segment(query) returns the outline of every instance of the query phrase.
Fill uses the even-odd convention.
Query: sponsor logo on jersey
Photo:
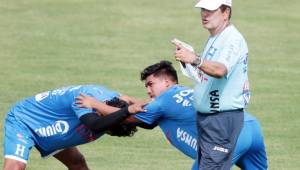
[[[177,140],[178,140],[185,143],[186,144],[192,148],[197,151],[197,139],[187,132],[181,129],[182,128],[177,128]]]
[[[54,124],[44,127],[33,130],[39,135],[37,136],[44,137],[48,137],[56,135],[61,135],[66,134],[69,130],[69,124],[65,121],[60,120],[56,121]]]
[[[220,104],[219,103],[219,95],[220,97],[219,92],[219,90],[214,90],[209,93],[210,95],[210,111],[213,113],[219,111]]]

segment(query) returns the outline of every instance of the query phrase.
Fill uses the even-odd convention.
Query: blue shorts
[[[29,130],[29,129],[16,119],[12,113],[8,113],[5,121],[4,128],[5,131],[4,136],[4,157],[20,161],[26,164],[28,160],[30,151],[34,145],[34,141],[32,135]]]
[[[259,122],[256,120],[251,120],[253,121],[244,122],[244,126],[243,129],[248,129],[246,133],[241,132],[238,140],[234,154],[233,161],[232,159],[234,165],[235,164],[239,167],[244,170],[264,170],[268,169],[267,158],[264,142],[263,136]]]
[[[31,149],[35,146],[34,137],[30,130],[26,127],[23,123],[16,119],[13,113],[9,112],[7,115],[4,126],[5,133],[4,134],[4,157],[7,158],[16,160],[22,162],[26,164],[29,158],[29,156]],[[60,151],[61,150],[55,151],[45,151],[40,148],[37,145],[36,147],[39,151],[42,157],[46,157],[50,155],[52,155]]]

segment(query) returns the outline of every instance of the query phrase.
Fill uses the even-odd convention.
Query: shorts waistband
[[[245,110],[242,108],[238,109],[228,110],[222,111],[218,111],[211,113],[204,113],[197,111],[198,114],[205,115],[211,115],[223,113],[232,112],[242,112]]]

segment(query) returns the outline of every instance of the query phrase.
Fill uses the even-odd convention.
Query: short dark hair
[[[228,19],[230,20],[231,19],[232,11],[231,7],[226,5],[221,5],[221,7],[220,8],[222,13],[224,13],[224,11],[228,8],[230,10]]]
[[[106,101],[106,104],[110,106],[119,108],[123,108],[128,106],[128,103],[125,101],[117,97],[115,97],[110,100]]]
[[[120,123],[108,129],[108,131],[106,133],[112,136],[125,137],[132,137],[137,130],[136,126],[131,124],[121,123]],[[114,98],[108,101],[106,101],[106,104],[114,107],[123,108],[128,106],[128,103],[126,101],[122,100],[117,97],[114,97]]]
[[[114,126],[110,128],[109,129],[106,133],[110,135],[111,136],[126,137],[130,137],[134,136],[134,135],[137,131],[136,125],[123,123],[121,123],[119,124]]]
[[[163,60],[158,63],[151,65],[147,67],[142,71],[140,75],[140,79],[143,81],[149,76],[153,74],[155,77],[164,75],[170,77],[171,80],[177,83],[178,83],[178,78],[177,73],[174,67],[173,67],[171,62],[166,60]]]

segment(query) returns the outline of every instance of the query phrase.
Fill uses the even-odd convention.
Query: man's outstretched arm
[[[127,107],[124,108],[120,109],[108,115],[104,116],[99,115],[95,113],[89,113],[84,115],[80,117],[80,121],[91,130],[98,133],[101,132],[103,132],[107,130],[111,127],[116,125],[125,120],[130,114]]]

